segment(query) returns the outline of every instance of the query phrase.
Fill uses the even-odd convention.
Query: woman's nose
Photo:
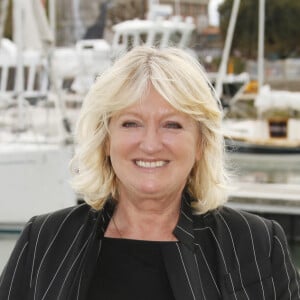
[[[162,148],[162,142],[161,137],[159,131],[159,129],[153,126],[148,126],[150,127],[145,127],[145,129],[141,138],[140,146],[141,150],[142,150],[147,153],[154,153],[160,151]]]

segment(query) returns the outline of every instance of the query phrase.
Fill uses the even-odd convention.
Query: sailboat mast
[[[216,81],[216,85],[215,89],[218,96],[220,98],[223,92],[223,82],[227,72],[227,67],[231,46],[236,22],[239,8],[240,4],[240,0],[234,0],[233,7],[231,13],[229,24],[227,31],[224,48],[218,73]]]
[[[18,119],[17,130],[25,130],[24,109],[24,74],[23,69],[24,71],[23,48],[24,44],[23,35],[24,10],[24,4],[23,0],[13,0],[13,17],[14,35],[14,39],[16,43],[17,49],[16,83],[15,86],[17,98],[18,108]]]
[[[180,0],[175,0],[175,13],[178,17],[179,16],[181,15],[180,6]]]
[[[53,43],[55,46],[56,42],[56,0],[51,0],[49,1],[48,2],[49,20],[50,25],[53,35]]]
[[[258,37],[258,61],[257,59],[258,67],[258,90],[259,92],[264,83],[264,44],[265,24],[265,0],[259,0],[259,16]]]

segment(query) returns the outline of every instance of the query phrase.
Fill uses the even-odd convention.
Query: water
[[[17,234],[0,234],[0,274],[3,269],[7,261],[14,246],[19,235]]]
[[[234,170],[234,172],[239,181],[245,182],[262,183],[300,184],[300,154],[275,155],[257,154],[246,154],[232,153],[228,155],[228,161]]]
[[[300,273],[300,242],[295,242],[297,243],[290,244],[291,255]]]

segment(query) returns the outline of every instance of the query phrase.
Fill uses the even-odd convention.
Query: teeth
[[[164,166],[167,162],[165,161],[161,161],[149,162],[138,160],[137,162],[136,160],[136,164],[140,167],[147,168],[155,168]]]

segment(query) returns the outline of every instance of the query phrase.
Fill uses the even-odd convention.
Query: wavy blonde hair
[[[117,178],[106,153],[109,131],[109,123],[112,116],[131,105],[142,98],[150,83],[162,97],[176,109],[188,115],[200,124],[202,145],[202,158],[196,162],[190,173],[186,186],[187,190],[195,200],[192,204],[197,213],[204,213],[221,205],[227,200],[227,178],[224,166],[224,143],[221,128],[222,113],[220,108],[220,104],[200,64],[192,57],[183,50],[172,48],[158,49],[142,46],[133,49],[114,63],[112,67],[99,77],[91,88],[84,101],[75,131],[77,146],[76,153],[71,162],[71,168],[74,172],[72,183],[73,188],[84,197],[85,201],[95,209],[101,209],[109,197],[117,198]]]

